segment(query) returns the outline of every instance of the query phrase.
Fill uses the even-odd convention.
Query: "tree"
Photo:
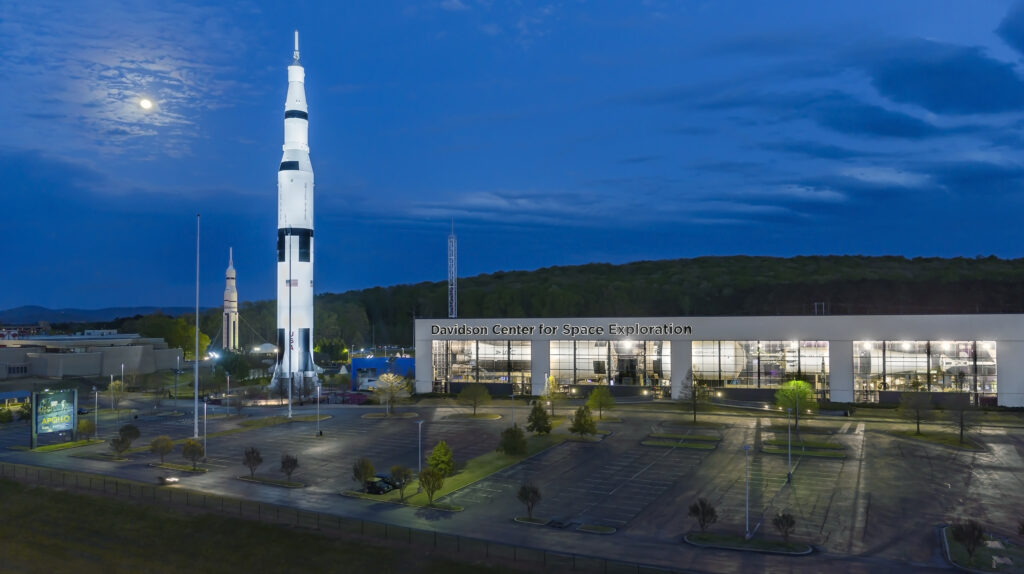
[[[549,434],[552,429],[552,424],[547,412],[543,407],[539,401],[535,401],[528,418],[527,430],[537,434]]]
[[[281,472],[285,473],[288,480],[290,481],[293,473],[299,466],[298,459],[294,456],[286,453],[281,455],[281,463],[280,468]]]
[[[455,463],[452,451],[445,441],[439,441],[431,451],[427,459],[428,465],[441,473],[443,477],[450,476],[454,471]]]
[[[124,384],[122,380],[115,380],[108,385],[108,393],[110,394],[111,406],[114,408],[117,420],[119,420],[119,410],[123,401],[124,389]]]
[[[358,458],[353,465],[353,478],[361,487],[364,493],[366,492],[366,484],[374,478],[375,474],[375,469],[371,460],[365,457]]]
[[[615,402],[607,386],[597,386],[591,393],[585,404],[593,410],[598,410],[599,414],[599,419],[603,419],[603,409],[612,410],[615,406]]]
[[[792,514],[788,513],[780,513],[773,518],[772,523],[775,528],[782,534],[785,542],[788,543],[790,534],[792,533],[795,528],[796,522]]]
[[[385,373],[379,377],[373,390],[386,405],[386,410],[388,415],[392,414],[395,403],[409,396],[409,384],[407,380],[399,375],[392,373]]]
[[[187,438],[183,445],[183,457],[191,461],[193,470],[196,470],[197,466],[197,461],[205,455],[205,450],[201,441],[193,438]]]
[[[978,522],[972,519],[968,519],[967,521],[954,524],[951,528],[951,533],[955,541],[963,545],[969,556],[969,562],[973,562],[973,556],[976,550],[984,541],[984,531]]]
[[[592,435],[596,433],[596,424],[593,420],[590,409],[586,404],[577,409],[572,419],[569,431],[575,434],[579,434],[581,438],[585,435]]]
[[[782,384],[775,394],[775,401],[778,406],[784,409],[790,409],[794,415],[794,426],[796,431],[799,432],[799,423],[801,413],[806,413],[817,409],[817,405],[811,385],[804,381],[800,380],[793,380]]]
[[[916,434],[920,435],[921,431],[920,426],[922,422],[928,420],[931,414],[932,406],[931,394],[926,392],[903,392],[900,399],[899,413],[904,418],[916,423]]]
[[[705,498],[700,498],[697,502],[689,506],[688,515],[696,519],[702,532],[709,526],[713,524],[717,521],[717,512],[714,506]]]
[[[462,405],[467,406],[472,406],[473,410],[473,416],[476,416],[478,407],[486,405],[491,402],[491,397],[485,386],[481,384],[466,384],[457,396],[457,402]]]
[[[262,464],[263,460],[259,449],[255,447],[247,447],[244,449],[243,460],[243,464],[250,469],[250,477],[254,478],[255,470]]]
[[[947,414],[950,425],[959,432],[959,442],[964,443],[965,434],[969,432],[977,426],[976,413],[975,409],[968,405],[957,405],[948,409]]]
[[[121,427],[118,432],[118,436],[110,439],[110,446],[119,456],[129,449],[132,442],[140,436],[139,429],[132,424],[126,424]]]
[[[543,398],[547,401],[551,408],[551,417],[555,417],[555,403],[562,398],[556,378],[552,374],[548,378],[546,386],[546,392]]]
[[[390,468],[391,478],[395,486],[399,490],[400,496],[400,500],[404,502],[404,493],[406,488],[413,479],[413,471],[408,467],[401,465],[395,465]]]
[[[692,414],[694,423],[697,423],[697,414],[700,403],[707,399],[707,390],[700,377],[700,375],[693,373],[692,369],[688,369],[685,381],[689,389],[689,401],[691,405]]]
[[[497,450],[509,455],[521,455],[526,453],[527,449],[527,443],[524,432],[517,424],[513,425],[502,431],[499,445]]]
[[[519,488],[517,495],[517,499],[526,506],[528,514],[528,518],[532,520],[532,511],[535,505],[540,502],[542,497],[538,487],[532,483],[526,482]]]
[[[93,436],[96,431],[96,427],[94,421],[90,418],[80,418],[78,422],[77,432],[81,435],[83,435],[87,438]]]
[[[174,444],[171,438],[166,435],[162,435],[155,438],[151,441],[150,448],[151,452],[160,456],[161,460],[161,464],[164,463],[165,455],[171,452],[174,448]]]
[[[441,471],[431,466],[429,466],[421,472],[419,476],[419,483],[426,492],[428,496],[428,505],[432,505],[435,493],[441,489],[446,475]]]

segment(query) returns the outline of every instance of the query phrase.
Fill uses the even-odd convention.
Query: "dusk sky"
[[[446,279],[446,240],[452,219],[459,239],[459,275],[550,266],[721,255],[878,254],[925,256],[1024,256],[1020,219],[1024,201],[1024,5],[1001,1],[754,2],[750,1],[522,2],[487,0],[221,3],[12,0],[0,5],[0,174],[3,184],[3,282],[0,309],[30,304],[89,308],[132,305],[191,305],[194,298],[195,213],[202,213],[201,305],[220,306],[229,246],[234,246],[240,300],[271,299],[275,285],[277,178],[293,29],[300,30],[316,188],[316,293]],[[156,103],[148,112],[138,105],[143,97]]]

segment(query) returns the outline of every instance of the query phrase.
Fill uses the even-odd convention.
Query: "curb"
[[[739,547],[733,546],[690,541],[689,535],[684,535],[682,540],[686,543],[699,548],[707,548],[766,554],[780,555],[797,557],[810,555],[814,552],[814,548],[810,545],[806,543],[807,549],[803,551],[790,551]]]

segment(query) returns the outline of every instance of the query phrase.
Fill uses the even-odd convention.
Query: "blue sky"
[[[1019,230],[1024,184],[1024,6],[1002,1],[751,2],[747,1],[525,2],[486,0],[230,3],[13,0],[0,6],[0,176],[3,182],[5,287],[0,292],[0,308],[29,304],[52,306],[190,305],[194,297],[195,213],[203,213],[201,303],[220,305],[228,247],[233,245],[241,300],[271,299],[275,279],[276,175],[283,135],[283,103],[294,28],[300,30],[310,116],[310,147],[316,178],[316,292],[446,279],[446,235],[453,219],[460,242],[460,275],[564,265],[720,255],[879,254],[922,256],[1024,256]],[[137,105],[143,96],[156,102],[149,112]]]

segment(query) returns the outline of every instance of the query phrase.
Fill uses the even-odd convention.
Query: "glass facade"
[[[517,393],[529,393],[531,388],[531,356],[530,341],[508,340],[484,340],[479,341],[432,341],[432,361],[435,386],[443,385],[442,390],[448,382],[497,383],[512,383]]]
[[[774,388],[789,380],[802,379],[813,385],[815,389],[824,390],[828,389],[829,359],[829,341],[713,341],[692,341],[692,370],[695,378],[713,386],[744,388]]]
[[[550,373],[560,386],[593,384],[600,385],[667,386],[671,378],[670,341],[602,341],[566,340],[550,342]]]
[[[997,388],[996,374],[997,360],[995,341],[855,341],[853,351],[855,400],[865,402],[878,401],[878,391],[909,391],[966,392],[988,395],[996,394]]]

